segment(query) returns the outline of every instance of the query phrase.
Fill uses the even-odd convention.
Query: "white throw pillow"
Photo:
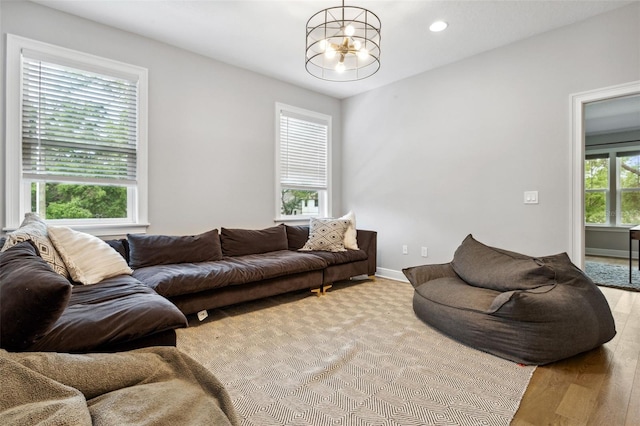
[[[25,217],[19,228],[8,234],[5,243],[0,251],[5,251],[19,243],[29,240],[33,242],[38,250],[40,257],[48,263],[54,271],[68,279],[69,274],[63,260],[49,237],[46,223],[37,214],[29,212],[25,214]]]
[[[92,235],[76,231],[64,226],[48,226],[49,237],[60,254],[66,265],[72,279],[83,284],[94,284],[111,277],[124,274],[129,275],[133,272],[122,256],[102,240]]]
[[[343,216],[339,219],[345,220],[349,220],[350,222],[344,237],[344,245],[346,249],[358,250],[359,248],[357,243],[357,239],[356,220],[355,215],[353,211],[349,211],[346,215]]]
[[[307,241],[300,251],[322,251],[339,252],[346,251],[344,244],[344,235],[350,223],[348,220],[340,219],[322,219],[310,218],[310,226],[309,237]]]

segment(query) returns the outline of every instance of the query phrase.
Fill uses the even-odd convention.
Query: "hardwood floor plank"
[[[556,414],[576,421],[581,424],[587,421],[592,410],[593,404],[596,399],[598,394],[598,390],[582,386],[572,383],[569,386],[556,410]]]

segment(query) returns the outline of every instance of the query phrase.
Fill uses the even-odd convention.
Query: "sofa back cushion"
[[[222,251],[224,256],[240,256],[252,254],[257,254],[288,249],[288,241],[285,227],[282,223],[281,225],[276,226],[260,230],[237,229],[221,228],[221,237]]]
[[[129,248],[129,265],[134,269],[150,266],[167,264],[194,263],[209,261],[216,261],[222,259],[222,252],[218,230],[214,229],[198,235],[188,236],[146,235],[131,234],[127,235]]]
[[[72,287],[69,281],[52,269],[49,264],[40,257],[34,243],[29,240],[15,245],[0,254],[0,298],[2,302],[0,312],[0,347],[10,350],[24,350],[49,331],[54,324],[62,314],[68,303]]]
[[[286,225],[285,224],[289,250],[298,250],[302,248],[308,240],[309,236],[309,226],[305,225],[295,226]]]
[[[487,246],[474,239],[472,235],[468,235],[455,252],[452,266],[457,275],[470,285],[501,291],[522,290],[530,289],[555,283],[556,275],[551,265],[541,259]]]

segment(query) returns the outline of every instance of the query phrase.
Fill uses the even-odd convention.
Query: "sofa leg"
[[[315,295],[319,297],[325,295],[326,295],[328,289],[329,289],[333,286],[330,284],[323,284],[320,288],[312,289],[311,288],[311,292],[317,294]]]

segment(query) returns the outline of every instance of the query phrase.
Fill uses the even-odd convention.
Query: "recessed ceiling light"
[[[438,32],[442,31],[448,27],[448,25],[446,22],[442,21],[437,21],[433,23],[432,23],[429,28],[431,32]]]

